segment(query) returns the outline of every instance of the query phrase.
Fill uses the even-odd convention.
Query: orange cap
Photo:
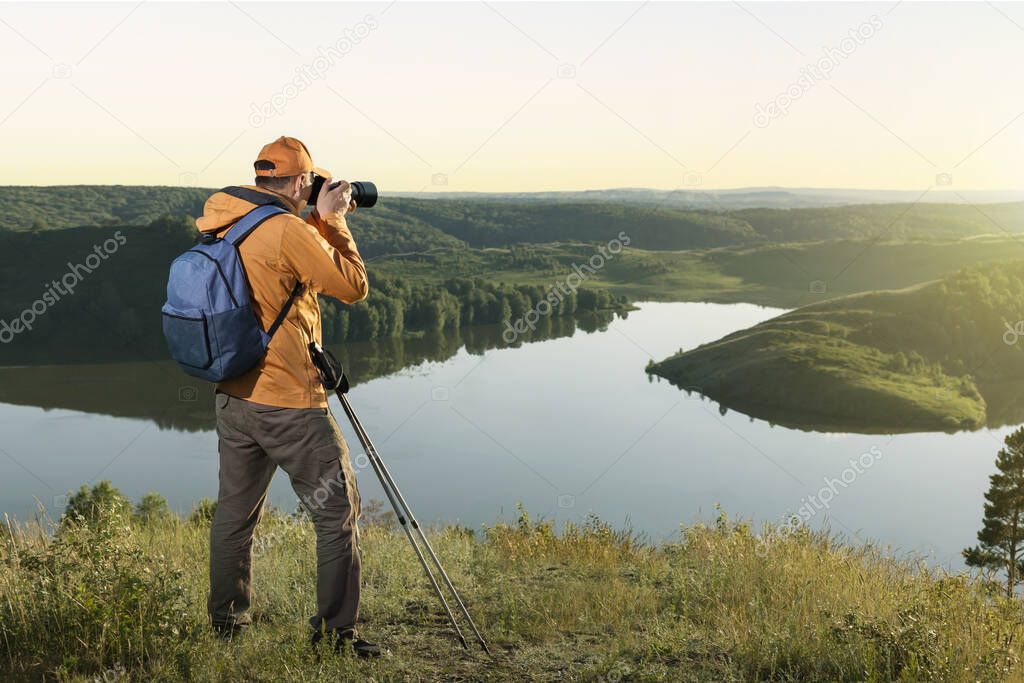
[[[283,136],[264,146],[257,157],[257,162],[264,161],[272,163],[274,168],[266,170],[256,170],[256,176],[285,177],[294,176],[313,171],[318,175],[327,178],[332,177],[329,171],[315,166],[307,148],[302,142],[295,138]]]

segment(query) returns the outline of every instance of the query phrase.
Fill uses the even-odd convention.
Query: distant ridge
[[[573,191],[488,193],[484,192],[391,192],[392,196],[437,199],[491,200],[506,199],[576,202],[581,201],[601,201],[655,205],[672,208],[715,210],[731,210],[747,208],[815,208],[867,204],[920,203],[939,204],[986,204],[1024,201],[1024,190],[954,190],[937,187],[925,193],[923,189],[910,191],[830,188],[751,187],[747,188],[701,190],[697,188],[670,190],[659,190],[642,188],[626,188]]]
[[[810,209],[877,204],[929,204],[971,205],[1024,202],[1024,190],[958,190],[937,186],[928,191],[873,190],[867,189],[761,187],[718,189],[681,188],[675,191],[633,187],[572,191],[512,192],[406,191],[389,189],[384,185],[381,190],[383,200],[398,198],[476,202],[564,203],[623,204],[652,208],[723,212],[750,209]],[[27,229],[36,221],[47,227],[67,227],[113,221],[129,224],[146,223],[162,215],[200,215],[204,201],[218,188],[141,185],[81,185],[27,186],[0,185],[0,201],[8,215],[0,217],[0,229]],[[47,207],[55,201],[78,215],[58,217]]]

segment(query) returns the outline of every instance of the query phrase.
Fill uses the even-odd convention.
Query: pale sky
[[[958,189],[1023,189],[1024,91],[1019,76],[1024,55],[1024,5],[955,4],[593,3],[168,4],[146,3],[0,4],[0,131],[2,184],[102,183],[218,186],[251,182],[253,160],[261,145],[284,133],[306,141],[316,162],[343,178],[375,180],[383,190],[534,191],[635,187],[654,188],[776,186],[926,190],[947,172]],[[786,113],[757,114],[788,90]],[[830,69],[829,77],[808,75],[807,65]]]

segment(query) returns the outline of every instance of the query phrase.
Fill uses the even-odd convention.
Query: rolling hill
[[[1024,377],[1024,337],[1017,343],[1017,321],[1024,320],[1024,262],[1016,261],[970,268],[938,280],[899,290],[867,292],[812,304],[651,365],[647,370],[689,391],[696,391],[749,415],[785,425],[811,429],[892,432],[931,430],[953,431],[1021,421],[1019,383]]]
[[[4,209],[0,214],[0,231],[36,231],[84,226],[145,225],[160,217],[186,215],[194,217],[200,215],[205,201],[211,192],[207,189],[158,186],[123,186],[78,185],[74,186],[0,186],[0,204]]]
[[[583,242],[606,243],[622,231],[631,237],[631,246],[648,250],[681,250],[839,239],[865,240],[955,239],[986,234],[1016,234],[1024,231],[1024,203],[954,204],[909,203],[834,206],[823,208],[747,208],[736,210],[687,209],[665,194],[660,201],[634,201],[636,194],[648,191],[626,191],[621,202],[609,201],[607,193],[581,194],[582,199],[555,198],[549,192],[515,197],[482,195],[471,198],[419,198],[384,196],[378,207],[357,213],[352,222],[366,256],[465,247],[485,248],[527,243]],[[59,187],[0,187],[0,202],[6,209],[0,217],[0,231],[41,231],[82,226],[147,225],[160,217],[197,216],[211,190],[198,188],[115,186],[67,186]]]

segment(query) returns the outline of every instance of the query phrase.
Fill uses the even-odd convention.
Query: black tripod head
[[[320,376],[323,386],[329,390],[344,394],[349,390],[349,383],[341,364],[332,353],[315,342],[311,342],[308,347],[314,364]]]

